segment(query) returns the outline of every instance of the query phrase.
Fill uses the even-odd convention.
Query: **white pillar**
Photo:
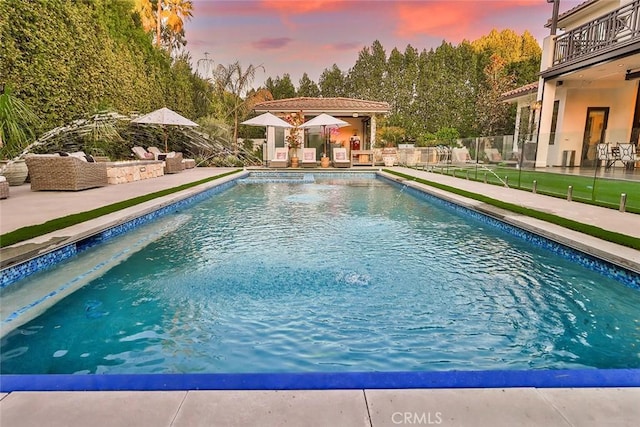
[[[370,140],[369,149],[371,150],[374,148],[376,140],[376,115],[372,113],[370,124]]]
[[[537,100],[541,102],[541,107],[539,111],[537,149],[535,167],[546,167],[548,164],[548,157],[553,109],[555,98],[556,84],[556,80],[547,81],[540,77],[539,82]],[[540,70],[544,71],[553,65],[553,61],[555,45],[555,36],[551,35],[546,37],[543,42],[543,50]]]
[[[275,127],[271,126],[267,126],[267,149],[266,158],[269,162],[273,157],[274,152],[275,154]]]

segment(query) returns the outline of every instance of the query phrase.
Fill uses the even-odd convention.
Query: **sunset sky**
[[[304,71],[316,82],[324,69],[336,64],[345,72],[353,66],[361,49],[379,39],[388,54],[395,46],[403,52],[408,43],[420,50],[438,47],[445,40],[456,45],[463,40],[474,40],[486,34],[493,28],[500,30],[510,28],[521,34],[527,29],[541,43],[550,30],[543,26],[552,15],[552,5],[545,0],[455,0],[451,1],[427,0],[353,0],[333,1],[311,0],[234,0],[230,1],[208,0],[193,0],[193,18],[186,23],[187,48],[194,62],[207,57],[215,64],[230,64],[238,60],[244,69],[249,65],[264,65],[265,71],[258,70],[253,86],[260,86],[267,77],[274,77],[289,73],[296,88]],[[561,0],[560,12],[580,4],[583,0]],[[199,69],[202,75],[205,71],[202,61]]]

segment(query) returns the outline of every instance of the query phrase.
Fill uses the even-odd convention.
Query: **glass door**
[[[594,167],[596,166],[597,158],[597,144],[604,142],[607,125],[609,111],[609,107],[589,107],[587,110],[587,116],[584,135],[583,139],[582,150],[581,166]]]

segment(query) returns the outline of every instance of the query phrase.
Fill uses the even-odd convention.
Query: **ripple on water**
[[[568,367],[639,367],[640,323],[637,313],[638,293],[474,220],[459,217],[452,211],[426,203],[375,180],[375,191],[363,181],[356,187],[331,184],[278,184],[237,186],[195,206],[180,233],[168,233],[39,317],[2,340],[1,369],[5,372],[85,372],[102,373],[360,371],[563,368]]]

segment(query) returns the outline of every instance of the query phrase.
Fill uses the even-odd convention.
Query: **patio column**
[[[541,76],[539,80],[537,101],[541,101],[541,109],[539,110],[538,131],[537,147],[535,167],[546,167],[548,163],[548,157],[553,109],[555,98],[556,84],[555,80],[545,81]],[[543,51],[540,70],[543,71],[552,66],[555,44],[555,36],[547,36],[543,42]]]
[[[275,127],[271,126],[267,126],[267,154],[266,152],[265,157],[269,162],[273,157],[274,152],[275,154]]]
[[[370,124],[370,140],[369,149],[371,150],[374,148],[376,140],[376,115],[372,113]]]

